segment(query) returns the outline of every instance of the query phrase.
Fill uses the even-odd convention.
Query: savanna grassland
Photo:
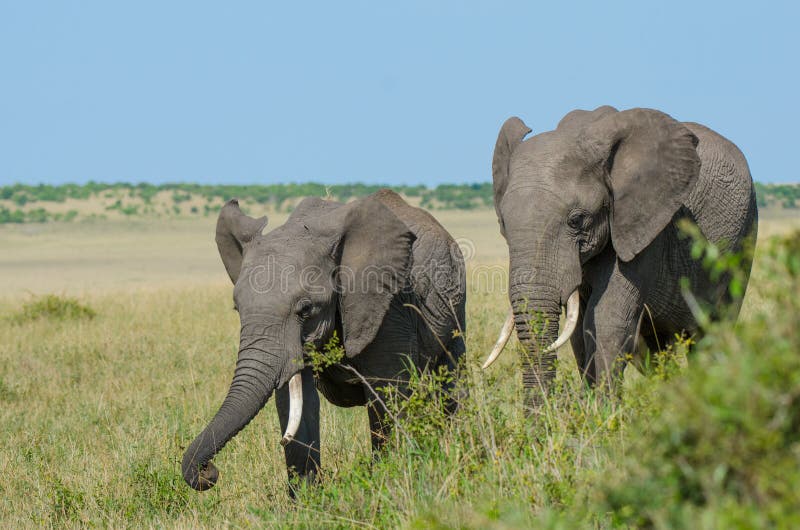
[[[537,417],[523,417],[516,355],[507,353],[485,374],[478,367],[495,340],[507,308],[504,280],[506,253],[492,209],[433,211],[461,243],[468,258],[468,396],[455,418],[446,422],[424,376],[418,383],[417,397],[402,405],[407,413],[381,460],[371,461],[366,411],[321,404],[323,485],[300,491],[296,501],[289,501],[277,417],[272,401],[214,460],[222,475],[216,488],[200,494],[185,486],[179,471],[183,449],[208,421],[223,399],[235,364],[239,327],[229,284],[212,239],[215,216],[112,218],[0,225],[0,383],[0,527],[111,527],[504,528],[649,527],[664,528],[799,527],[800,471],[800,244],[792,232],[800,227],[800,218],[787,210],[763,213],[754,271],[738,326],[713,325],[687,366],[682,347],[656,355],[646,377],[629,367],[620,399],[598,397],[581,385],[568,347],[561,352],[558,390]],[[272,209],[269,226],[280,224],[289,213]],[[259,204],[252,203],[250,213],[261,214]]]

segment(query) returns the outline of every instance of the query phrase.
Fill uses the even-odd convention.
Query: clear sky
[[[283,2],[74,1],[45,2],[21,0],[0,3],[0,184],[105,181],[192,181],[205,183],[356,182],[402,184],[488,181],[495,134],[508,115],[520,115],[536,132],[552,129],[568,110],[610,104],[620,108],[642,106],[660,109],[681,120],[703,122],[734,141],[745,152],[755,179],[765,182],[798,182],[800,63],[800,9],[797,2],[680,1],[588,2],[524,2],[496,0],[477,3],[436,0]]]

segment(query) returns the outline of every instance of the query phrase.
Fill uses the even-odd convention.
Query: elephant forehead
[[[557,172],[575,170],[579,172],[589,163],[586,150],[582,145],[578,131],[568,129],[542,133],[523,142],[513,153],[509,163],[509,168],[512,175],[519,174],[539,175],[545,177],[551,177]]]
[[[303,267],[295,260],[271,254],[262,259],[253,259],[243,264],[243,268],[234,290],[234,299],[243,300],[254,295],[271,294],[269,295],[291,294],[293,285],[298,282],[293,280],[302,275]]]
[[[554,186],[546,181],[522,180],[512,183],[502,200],[500,206],[504,211],[508,209],[515,211],[520,215],[526,213],[533,217],[537,212],[545,213],[538,209],[544,206],[558,207],[567,206],[565,190],[566,186]],[[515,219],[507,219],[507,224]]]
[[[289,270],[295,270],[301,266],[300,260],[290,253],[285,252],[281,253],[276,249],[272,249],[256,254],[247,255],[243,261],[242,268],[242,275],[249,274],[262,274],[266,273],[273,274]]]
[[[307,234],[285,234],[270,234],[255,241],[246,249],[243,262],[243,267],[260,265],[271,268],[300,267],[304,265],[314,264],[317,259],[322,252],[321,246],[314,238]]]

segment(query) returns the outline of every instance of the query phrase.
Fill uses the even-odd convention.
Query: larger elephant
[[[233,299],[241,321],[240,346],[235,371],[227,395],[215,416],[185,451],[182,466],[183,479],[195,490],[209,489],[217,482],[218,472],[210,459],[258,413],[275,391],[288,473],[312,481],[320,465],[319,401],[317,389],[333,404],[344,407],[367,405],[374,449],[382,445],[389,425],[378,388],[392,386],[401,393],[408,392],[409,369],[435,368],[444,365],[455,372],[465,351],[463,336],[465,311],[465,266],[460,251],[447,231],[429,214],[404,202],[396,193],[386,190],[347,204],[313,198],[303,200],[283,225],[262,236],[267,218],[254,219],[244,214],[235,200],[227,203],[220,211],[215,238],[221,258],[234,286]],[[316,377],[304,357],[309,344],[320,350],[337,333],[346,354],[339,364],[325,367]],[[452,399],[453,382],[446,382],[441,390]]]
[[[499,133],[492,162],[494,202],[501,231],[510,249],[509,297],[512,308],[488,366],[498,355],[514,327],[525,351],[522,375],[528,409],[536,407],[554,379],[556,349],[569,339],[579,368],[590,383],[613,382],[624,366],[623,355],[636,352],[640,335],[651,349],[664,348],[679,332],[697,333],[699,324],[682,293],[681,278],[688,278],[690,292],[720,316],[722,307],[735,305],[727,314],[735,316],[739,308],[728,292],[728,277],[713,278],[690,254],[690,242],[682,238],[676,224],[681,217],[694,221],[708,240],[734,253],[756,237],[757,213],[753,182],[744,156],[734,144],[701,124],[680,122],[659,111],[639,108],[620,111],[606,105],[593,111],[576,110],[566,115],[555,130],[524,138],[532,131],[516,116],[506,120]],[[565,305],[567,318],[559,336],[559,317]],[[745,262],[745,274],[749,276],[750,262]]]

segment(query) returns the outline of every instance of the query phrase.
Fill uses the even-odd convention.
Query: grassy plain
[[[492,528],[569,527],[588,520],[578,506],[603,507],[590,521],[593,526],[631,525],[674,526],[676,521],[703,521],[704,513],[688,511],[687,519],[624,519],[625,510],[593,492],[596,484],[604,484],[628,448],[634,452],[643,414],[661,410],[661,388],[673,384],[669,362],[648,379],[629,372],[622,400],[598,399],[579,385],[568,347],[562,352],[561,391],[539,418],[524,419],[519,411],[519,382],[515,356],[507,354],[485,375],[477,367],[492,345],[508,305],[503,291],[476,280],[482,271],[505,267],[506,251],[492,210],[433,212],[461,243],[469,258],[468,347],[471,395],[462,412],[441,431],[419,434],[412,443],[398,438],[381,461],[371,463],[365,410],[322,406],[324,486],[301,492],[297,502],[288,500],[277,417],[272,403],[214,459],[222,475],[217,487],[200,495],[184,485],[179,470],[182,451],[215,412],[225,394],[235,362],[239,319],[232,309],[231,290],[213,242],[214,219],[106,221],[0,227],[0,477],[0,524],[4,527],[78,526],[125,527],[327,527]],[[12,318],[34,294],[71,295],[97,311],[94,318],[64,320],[43,318],[20,322]],[[755,321],[771,305],[768,271],[757,260],[741,319]],[[763,213],[759,239],[800,228],[800,217]],[[270,227],[281,223],[287,214],[271,214]],[[720,527],[713,513],[701,527]],[[422,406],[419,421],[437,413]]]

